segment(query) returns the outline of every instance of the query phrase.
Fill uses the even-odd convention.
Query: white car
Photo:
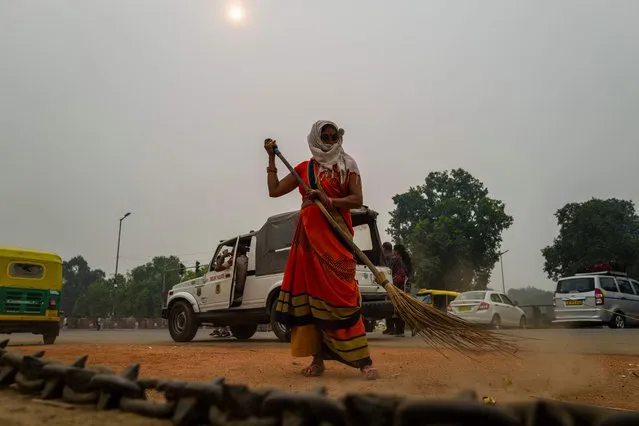
[[[176,284],[168,291],[166,303],[162,310],[162,318],[168,319],[170,336],[177,342],[188,342],[194,338],[200,326],[209,325],[220,327],[229,327],[233,336],[239,339],[248,339],[256,333],[260,324],[270,324],[273,331],[280,341],[290,341],[290,330],[275,320],[275,303],[279,293],[283,275],[299,215],[299,210],[269,217],[260,230],[221,241],[211,260],[204,276]],[[358,261],[356,276],[362,301],[361,310],[367,332],[374,331],[375,321],[392,316],[394,309],[385,290],[375,283],[374,276],[362,262]],[[381,242],[376,221],[377,213],[364,206],[359,209],[351,210],[354,230],[354,241],[369,258],[388,278],[392,272],[383,262]],[[222,252],[236,253],[240,244],[247,248],[247,271],[243,290],[236,292],[236,267],[216,271],[216,260]]]
[[[469,322],[492,326],[493,328],[512,327],[526,328],[526,317],[525,312],[514,303],[504,294],[500,292],[492,291],[473,291],[463,292],[448,305],[448,314],[456,316]]]

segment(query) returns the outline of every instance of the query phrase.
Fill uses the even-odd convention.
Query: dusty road
[[[614,330],[606,328],[506,330],[502,333],[521,338],[530,339],[519,343],[523,351],[557,353],[635,355],[639,356],[639,328]],[[178,345],[171,340],[167,329],[157,330],[103,330],[98,332],[93,330],[63,330],[55,345],[74,343],[96,343],[163,345]],[[249,341],[239,341],[233,338],[225,339],[214,339],[208,336],[211,330],[201,329],[194,341],[185,345],[241,348],[283,347],[272,333],[258,333]],[[380,347],[429,347],[418,337],[410,337],[398,338],[385,336],[380,333],[370,333],[368,337],[373,348]],[[0,339],[11,338],[11,345],[36,345],[41,343],[41,336],[23,334],[0,335]]]
[[[370,336],[372,356],[382,376],[375,382],[362,381],[355,370],[331,362],[323,378],[304,378],[298,373],[308,360],[291,358],[287,345],[277,343],[271,333],[258,333],[251,341],[243,342],[233,339],[214,340],[208,336],[209,330],[202,330],[194,342],[183,344],[172,342],[166,330],[96,331],[64,330],[54,346],[43,346],[38,336],[12,335],[12,349],[27,353],[45,348],[48,356],[69,362],[84,354],[89,354],[89,363],[108,365],[120,370],[134,362],[141,362],[143,376],[178,378],[201,381],[223,376],[228,382],[246,384],[254,388],[277,387],[294,391],[310,390],[321,384],[327,387],[330,395],[337,396],[350,392],[368,392],[407,395],[414,397],[449,397],[464,389],[474,388],[479,394],[492,396],[499,402],[528,400],[539,397],[628,409],[639,410],[639,329],[613,330],[599,329],[506,331],[510,334],[531,339],[520,343],[521,351],[518,358],[500,356],[489,353],[480,356],[477,363],[457,354],[447,353],[447,359],[417,338],[397,338],[374,334]]]

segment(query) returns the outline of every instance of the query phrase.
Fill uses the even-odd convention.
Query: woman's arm
[[[359,175],[355,173],[351,173],[348,180],[348,194],[350,194],[345,197],[339,198],[332,198],[332,205],[337,208],[350,209],[355,209],[360,208],[363,204],[363,199],[362,186],[361,179]]]
[[[269,155],[269,165],[267,171],[267,184],[270,197],[275,198],[285,195],[293,191],[298,185],[296,178],[290,173],[280,181],[277,175],[277,170],[275,166],[275,155]]]

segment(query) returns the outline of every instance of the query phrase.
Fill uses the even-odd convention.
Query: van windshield
[[[595,287],[594,277],[579,277],[577,278],[570,278],[559,280],[557,284],[557,288],[556,292],[562,294],[574,292],[581,293],[594,291]]]

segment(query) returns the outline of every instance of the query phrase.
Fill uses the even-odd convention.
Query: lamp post
[[[503,293],[506,294],[505,280],[504,277],[503,260],[502,256],[508,252],[510,250],[505,250],[505,251],[498,253],[500,259],[501,273],[502,277],[502,281]]]
[[[115,316],[115,290],[117,287],[117,279],[119,259],[119,254],[121,234],[122,224],[123,220],[129,216],[132,212],[127,212],[123,217],[119,219],[118,243],[117,244],[116,261],[114,279],[114,285],[112,289],[112,308],[111,317],[114,318]]]
[[[127,212],[123,217],[119,219],[119,227],[118,238],[117,247],[116,258],[115,273],[114,282],[117,287],[117,277],[118,271],[119,257],[120,243],[121,235],[122,223],[124,219],[131,215],[131,212]]]

